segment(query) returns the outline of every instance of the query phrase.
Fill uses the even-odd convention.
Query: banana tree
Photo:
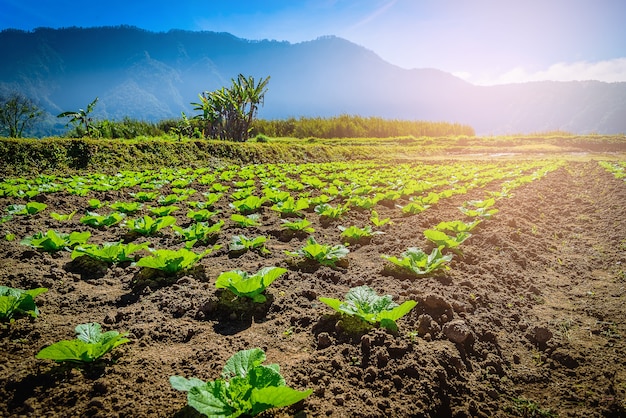
[[[84,125],[86,134],[90,137],[92,133],[97,133],[97,128],[91,124],[92,120],[90,116],[98,100],[98,96],[87,106],[87,110],[81,109],[77,111],[68,111],[57,115],[58,118],[62,118],[66,117],[70,118],[68,125],[71,124],[75,125],[78,132],[80,126]]]

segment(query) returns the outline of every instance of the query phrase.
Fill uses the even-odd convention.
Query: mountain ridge
[[[265,103],[258,115],[263,118],[330,116],[345,114],[401,119],[455,122],[470,125],[480,134],[498,134],[563,130],[578,133],[626,133],[626,83],[606,83],[598,81],[536,82],[490,86],[477,86],[436,68],[404,69],[387,62],[370,50],[339,37],[329,36],[298,43],[267,40],[245,40],[228,33],[187,31],[174,29],[167,32],[152,32],[131,26],[92,28],[38,28],[32,31],[6,29],[0,32],[0,55],[5,58],[0,68],[0,91],[18,90],[31,97],[52,114],[83,107],[97,97],[101,98],[93,115],[100,118],[118,119],[126,116],[147,121],[179,117],[182,111],[193,115],[191,104],[202,91],[216,89],[226,85],[240,73],[257,77],[271,77]]]

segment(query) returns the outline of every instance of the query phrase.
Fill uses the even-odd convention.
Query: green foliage
[[[339,261],[346,257],[349,251],[344,245],[336,245],[332,246],[324,244],[317,243],[314,237],[309,237],[307,240],[305,245],[299,250],[295,252],[287,251],[285,253],[290,256],[297,257],[303,257],[307,259],[315,261],[322,265],[335,267]]]
[[[232,214],[230,219],[234,222],[240,227],[245,228],[255,226],[260,226],[259,218],[260,218],[259,214],[251,214],[246,216],[239,214]]]
[[[254,123],[256,132],[272,137],[285,137],[306,138],[310,137],[323,138],[385,138],[411,135],[415,137],[422,137],[455,136],[460,135],[475,136],[474,130],[471,126],[441,122],[415,121],[392,120],[375,117],[366,117],[346,115],[341,115],[336,117],[326,118],[290,118],[283,120],[259,120]]]
[[[266,267],[251,275],[244,271],[236,270],[221,273],[216,280],[215,286],[219,289],[229,289],[236,295],[240,297],[246,297],[250,298],[257,303],[263,303],[267,300],[266,296],[262,294],[270,284],[287,271],[286,269],[277,267]]]
[[[182,248],[178,250],[171,250],[165,249],[151,250],[152,255],[139,259],[135,264],[136,266],[149,268],[159,270],[168,275],[174,275],[181,271],[189,269],[203,257],[220,248],[220,246],[214,246],[198,254],[186,248]]]
[[[269,254],[270,252],[265,246],[266,240],[267,242],[267,237],[263,236],[259,236],[252,239],[247,238],[245,235],[234,235],[231,239],[229,246],[229,251],[234,252],[244,252],[250,250],[258,250],[262,254]]]
[[[339,226],[338,229],[342,231],[341,236],[351,241],[358,241],[365,238],[370,238],[374,235],[384,234],[384,232],[378,231],[373,231],[371,226],[367,225],[362,228],[352,225],[354,226],[347,227]]]
[[[417,202],[413,201],[404,206],[396,205],[396,207],[400,208],[404,214],[411,215],[418,214],[422,212],[430,207],[430,205],[425,205],[420,202]]]
[[[221,220],[217,223],[209,226],[208,223],[203,222],[199,222],[192,224],[187,228],[183,228],[173,224],[172,229],[179,235],[181,235],[186,242],[185,247],[187,248],[191,248],[198,242],[205,243],[217,236],[220,232],[225,222]]]
[[[411,300],[399,305],[393,301],[391,295],[378,296],[375,291],[367,286],[361,286],[350,289],[345,296],[345,301],[341,301],[337,299],[324,297],[319,297],[320,301],[331,307],[340,313],[356,317],[370,324],[380,324],[381,327],[394,331],[398,331],[396,321],[407,313],[417,305],[417,302]]]
[[[72,259],[82,256],[87,256],[93,259],[99,260],[110,264],[128,261],[134,261],[134,257],[130,255],[142,249],[147,249],[150,243],[146,242],[139,244],[132,243],[124,244],[120,242],[108,242],[101,245],[93,244],[87,244],[77,245],[74,249],[71,255]]]
[[[477,225],[481,223],[481,219],[477,219],[472,222],[468,223],[458,220],[440,222],[434,229],[439,231],[443,231],[447,230],[455,233],[466,232],[471,232]]]
[[[146,236],[154,235],[155,233],[164,228],[175,224],[176,220],[173,216],[167,216],[159,217],[155,219],[145,214],[143,217],[135,219],[127,220],[127,226],[131,232],[137,233]]]
[[[244,214],[248,214],[250,213],[257,212],[261,207],[266,200],[266,198],[257,196],[251,195],[242,200],[233,201],[229,206]]]
[[[62,222],[71,220],[73,217],[77,212],[77,210],[74,210],[74,211],[68,214],[62,214],[55,212],[51,212],[50,215],[52,218],[58,221],[62,221]]]
[[[296,202],[292,197],[288,197],[286,200],[278,202],[271,207],[271,209],[278,212],[283,216],[302,216],[304,215],[302,211],[309,208],[309,203],[307,199],[298,199]]]
[[[468,232],[459,232],[453,237],[448,236],[447,234],[441,231],[429,229],[424,231],[424,236],[429,240],[435,244],[441,250],[445,249],[449,249],[453,251],[458,255],[462,255],[458,247],[466,240],[472,235]]]
[[[88,200],[88,207],[91,209],[98,209],[104,206],[104,204],[98,199],[93,198]]]
[[[281,226],[283,229],[287,229],[293,231],[301,231],[307,233],[312,233],[316,230],[310,226],[311,222],[306,219],[302,219],[297,221],[281,220],[282,223]]]
[[[72,232],[69,234],[58,233],[53,230],[48,230],[45,234],[41,232],[36,233],[23,239],[20,243],[46,252],[54,252],[69,248],[79,244],[85,244],[92,234],[88,231],[84,232]]]
[[[44,210],[47,206],[46,204],[33,201],[34,202],[29,202],[24,205],[20,204],[15,204],[9,205],[6,209],[9,215],[32,215],[40,212]]]
[[[267,359],[262,349],[255,349],[239,351],[226,362],[220,378],[214,381],[204,382],[196,378],[187,379],[180,376],[171,376],[169,380],[174,389],[188,392],[188,405],[207,416],[216,418],[221,417],[234,418],[244,414],[254,416],[268,409],[284,407],[299,402],[311,394],[313,390],[298,391],[287,386],[277,364],[261,365]]]
[[[499,212],[499,210],[491,207],[495,204],[495,198],[489,198],[491,199],[479,200],[465,202],[466,205],[471,207],[459,207],[459,210],[464,214],[471,217],[477,217],[487,219],[491,218],[495,214]]]
[[[136,193],[130,193],[130,195],[140,202],[145,202],[152,201],[156,199],[158,194],[157,192],[150,192],[140,191]]]
[[[96,361],[119,345],[129,342],[130,340],[125,338],[129,333],[121,333],[117,331],[102,332],[101,325],[97,323],[87,323],[76,326],[75,331],[77,338],[73,340],[63,340],[42,349],[36,356],[36,358],[53,360],[59,362],[90,363]]]
[[[174,205],[170,205],[166,206],[154,207],[150,208],[150,213],[155,216],[158,217],[163,217],[171,215],[174,212],[180,209],[178,206]]]
[[[23,315],[29,315],[35,319],[39,314],[39,311],[34,301],[35,297],[47,291],[47,288],[39,288],[27,290],[18,289],[5,286],[0,286],[0,321],[12,320],[14,316],[18,314]]]
[[[85,127],[84,133],[88,136],[98,136],[98,129],[94,126],[93,121],[90,115],[92,112],[98,100],[97,96],[87,107],[87,110],[81,109],[77,111],[68,111],[57,115],[58,118],[62,118],[66,117],[69,118],[68,126],[70,124],[74,125],[77,135],[82,137],[80,129],[83,124]]]
[[[423,276],[440,269],[448,269],[447,263],[452,260],[453,255],[446,255],[444,256],[439,248],[434,248],[430,254],[424,253],[421,249],[414,247],[410,247],[403,253],[400,258],[393,256],[382,255],[383,258],[408,271],[417,276]]]
[[[87,212],[87,215],[81,217],[80,222],[87,225],[95,227],[109,227],[114,225],[120,222],[125,218],[125,214],[114,212],[108,215],[100,215],[94,212]]]
[[[190,197],[187,195],[169,194],[166,196],[161,195],[157,200],[157,203],[162,206],[172,205],[176,203],[181,202],[188,199]]]
[[[196,211],[191,210],[187,212],[187,217],[197,222],[203,222],[208,221],[214,216],[220,212],[218,211],[211,211],[208,209],[200,209]]]
[[[141,203],[137,202],[115,202],[109,205],[114,210],[123,213],[127,214],[131,214],[136,212],[141,209],[143,205]]]
[[[331,219],[337,219],[349,211],[349,205],[346,205],[334,207],[326,203],[324,203],[319,205],[315,206],[314,211],[320,215],[320,216],[325,217]]]
[[[21,138],[25,131],[33,127],[45,114],[32,100],[18,92],[13,92],[6,96],[0,96],[0,135],[7,135],[12,138]]]
[[[393,223],[390,218],[388,218],[380,219],[378,214],[376,210],[372,210],[370,220],[376,227],[380,227],[384,226],[388,224],[392,224]]]

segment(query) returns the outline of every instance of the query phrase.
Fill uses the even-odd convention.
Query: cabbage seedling
[[[205,382],[196,378],[187,379],[181,376],[171,376],[169,380],[173,388],[181,391],[188,392],[188,405],[205,415],[211,417],[237,417],[244,414],[254,416],[268,409],[289,406],[302,400],[311,394],[312,390],[299,391],[287,386],[278,364],[262,365],[266,358],[265,353],[259,348],[239,351],[226,362],[220,378],[214,381]]]
[[[452,260],[453,256],[451,254],[443,256],[439,248],[434,248],[430,254],[427,254],[420,249],[415,247],[410,247],[403,253],[400,258],[393,256],[382,255],[381,257],[404,269],[409,271],[418,276],[423,276],[439,269],[448,269],[447,263]]]
[[[472,235],[468,232],[461,232],[457,233],[455,237],[448,236],[447,234],[441,231],[428,229],[424,231],[424,236],[429,240],[435,244],[441,250],[445,249],[449,249],[453,251],[458,255],[462,255],[461,251],[457,248]]]
[[[140,259],[134,264],[137,266],[150,268],[162,271],[167,275],[174,275],[179,272],[187,269],[191,267],[202,258],[215,250],[221,248],[219,245],[206,249],[206,250],[198,254],[188,249],[184,248],[177,250],[160,249],[158,250],[151,250],[152,255]]]
[[[267,237],[263,236],[259,236],[255,238],[251,239],[248,238],[244,235],[233,235],[229,247],[229,251],[234,252],[244,252],[250,250],[258,250],[262,254],[269,254],[270,252],[265,246],[266,240],[267,242]]]
[[[206,223],[200,222],[193,224],[187,228],[182,228],[173,224],[172,229],[179,235],[181,235],[186,242],[185,247],[190,248],[194,246],[197,241],[206,242],[219,234],[225,221],[221,220],[217,223],[210,226]]]
[[[340,313],[356,317],[370,324],[380,324],[381,327],[394,331],[399,330],[395,321],[405,315],[417,305],[416,301],[410,300],[399,305],[393,301],[391,295],[378,296],[375,291],[367,286],[360,286],[350,289],[347,293],[344,301],[332,298],[320,297],[320,301],[324,303]]]
[[[176,220],[173,216],[167,216],[161,217],[154,219],[147,215],[144,215],[143,217],[136,219],[127,221],[127,225],[131,232],[135,232],[145,236],[149,236],[154,234],[160,230],[168,226],[175,224]]]
[[[469,232],[473,230],[476,226],[482,222],[479,218],[470,223],[467,223],[459,220],[440,222],[434,229],[441,231],[447,230],[451,231],[455,233],[465,232]]]
[[[370,225],[366,225],[365,227],[361,228],[353,225],[349,227],[338,226],[338,229],[342,231],[341,236],[344,237],[350,241],[358,241],[364,238],[370,238],[374,235],[384,234],[384,232],[378,231],[373,231]]]
[[[258,211],[267,199],[264,197],[259,197],[252,195],[242,200],[237,200],[229,204],[229,206],[244,214],[251,213]]]
[[[317,243],[313,236],[307,239],[306,245],[296,252],[284,251],[287,255],[295,257],[303,257],[317,262],[322,265],[335,267],[338,262],[345,257],[346,257],[349,251],[345,246],[341,245],[329,246],[331,245],[321,244]]]
[[[259,226],[261,225],[259,221],[260,215],[258,214],[251,214],[246,216],[239,214],[232,214],[230,219],[234,222],[240,227],[245,228],[255,226]]]
[[[76,246],[71,254],[71,258],[74,259],[81,256],[87,256],[93,259],[105,262],[111,264],[129,261],[134,261],[134,258],[129,255],[143,249],[147,249],[150,243],[146,242],[139,244],[132,243],[124,244],[120,242],[109,242],[100,246],[96,244],[85,244]]]
[[[18,204],[8,205],[7,211],[9,215],[32,215],[40,212],[44,210],[47,206],[46,204],[37,202],[29,202],[24,205]]]
[[[136,212],[140,209],[141,209],[143,205],[141,203],[137,202],[115,202],[109,205],[114,210],[122,213],[131,214]]]
[[[48,230],[45,234],[41,232],[36,233],[33,235],[25,238],[19,243],[47,252],[54,252],[80,244],[85,244],[92,234],[88,231],[84,232],[72,232],[69,234],[58,233],[53,230]]]
[[[376,210],[372,210],[370,220],[376,227],[380,227],[384,226],[388,224],[390,225],[393,223],[390,218],[388,218],[380,219],[378,214]]]
[[[71,220],[73,217],[77,212],[77,210],[74,210],[74,211],[68,214],[60,214],[56,212],[51,212],[50,215],[52,218],[58,221],[62,221],[62,222]]]
[[[73,340],[63,340],[42,349],[35,357],[39,359],[48,359],[60,362],[91,363],[99,359],[116,347],[131,340],[125,338],[129,333],[121,333],[117,331],[102,332],[100,323],[87,323],[76,326],[75,331],[77,338]]]
[[[196,211],[191,210],[187,212],[187,217],[197,222],[204,222],[209,220],[214,216],[219,213],[219,211],[215,211],[215,212],[209,210],[205,208],[206,209],[200,209]]]
[[[157,217],[163,217],[171,215],[171,214],[181,208],[175,205],[167,205],[169,206],[165,206],[155,207],[149,208],[151,214]]]
[[[266,267],[251,275],[244,271],[239,270],[235,270],[222,273],[217,277],[215,285],[217,289],[228,289],[238,296],[251,298],[255,303],[263,303],[267,300],[266,296],[262,294],[271,283],[287,271],[286,269],[277,267]]]
[[[5,286],[0,286],[0,320],[4,321],[8,320],[12,320],[14,315],[19,314],[25,314],[35,318],[39,315],[39,311],[34,301],[35,297],[47,291],[47,288],[39,288],[28,290],[17,289]]]
[[[281,228],[286,229],[293,231],[309,233],[312,233],[316,230],[310,226],[311,222],[306,219],[302,219],[297,221],[281,220],[282,223]]]
[[[80,220],[81,223],[91,226],[96,227],[103,227],[101,226],[109,227],[116,224],[120,222],[124,219],[126,215],[118,212],[114,212],[108,215],[100,215],[94,212],[87,212],[87,215],[83,216]]]

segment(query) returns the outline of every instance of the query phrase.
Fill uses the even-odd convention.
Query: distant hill
[[[198,93],[224,86],[240,73],[260,77],[272,76],[260,117],[267,119],[306,116],[330,116],[344,113],[400,119],[458,122],[473,126],[478,134],[525,133],[552,130],[565,130],[577,133],[626,133],[626,83],[582,82],[538,82],[485,87],[475,86],[449,74],[435,69],[402,69],[383,60],[371,51],[338,37],[325,37],[302,43],[244,40],[227,33],[197,32],[174,30],[164,33],[155,33],[132,27],[116,27],[50,29],[40,28],[30,32],[9,29],[0,32],[0,90],[18,89],[36,100],[52,114],[84,107],[97,96],[96,117],[118,119],[125,116],[147,120],[179,117],[182,110],[192,115],[190,103],[197,100]]]

